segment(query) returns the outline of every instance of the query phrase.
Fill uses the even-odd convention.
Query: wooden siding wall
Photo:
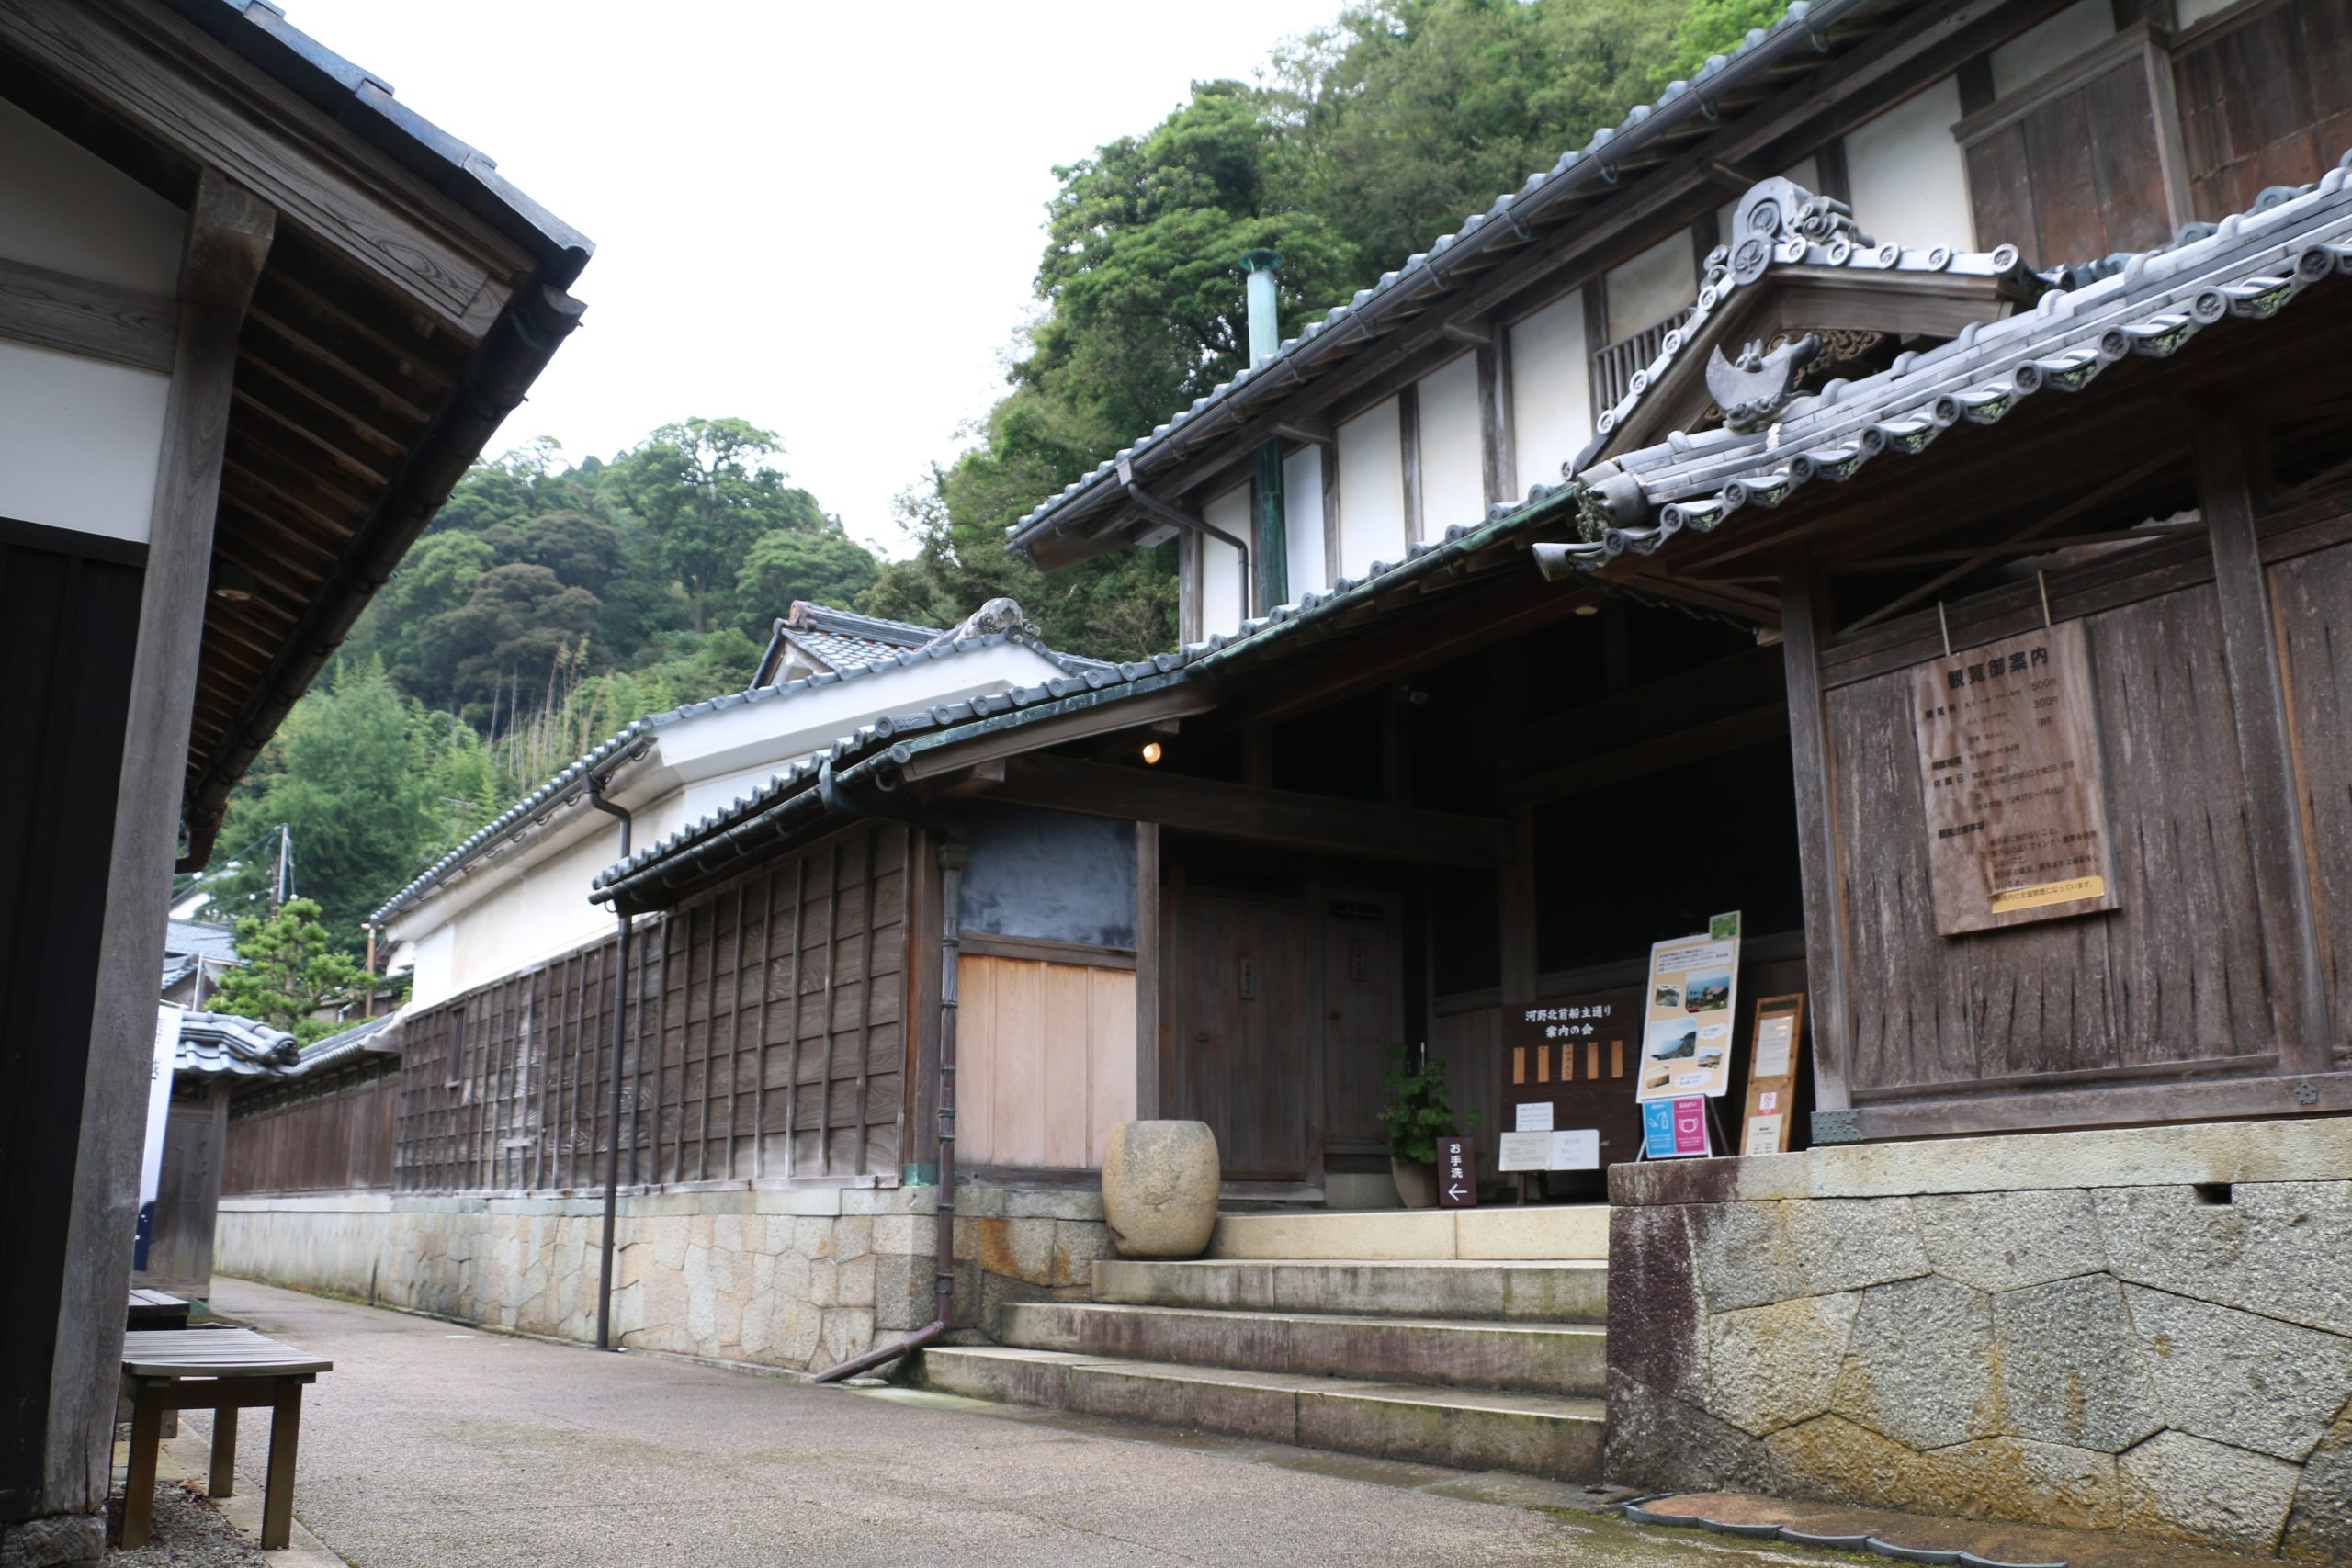
[[[973,1165],[1033,1169],[1099,1169],[1110,1128],[1135,1116],[1136,1012],[1135,971],[966,953],[959,961],[958,1159]]]
[[[505,978],[408,1021],[396,1122],[393,1185],[401,1191],[430,1193],[582,1189],[601,1185],[604,1167],[594,1156],[609,1145],[613,1006],[618,979],[617,941],[609,939],[537,969]],[[635,939],[630,1008],[632,1028],[641,1029],[646,1001],[659,996],[662,970],[659,927],[640,930]],[[643,1084],[646,1074],[632,1050],[624,1069]],[[625,1126],[644,1120],[624,1111]]]
[[[2339,1043],[2352,1039],[2352,544],[2278,559],[2267,571],[2287,679],[2288,704],[2318,917],[2321,959],[2329,1002],[2330,1039]]]
[[[2263,528],[2259,547],[2268,589],[2293,778],[2268,785],[2242,747],[2261,731],[2235,711],[2222,598],[2193,560],[2149,576],[2142,598],[2125,598],[2122,584],[2083,618],[2092,656],[2119,909],[1947,939],[1934,930],[1908,671],[1882,664],[1825,694],[1844,939],[1849,1084],[1855,1105],[1928,1095],[2176,1080],[2277,1070],[2304,1045],[2305,949],[2290,885],[2264,873],[2266,825],[2299,814],[2312,893],[2326,1038],[2340,1063],[2352,1031],[2352,518],[2312,506]]]
[[[2249,209],[2265,186],[2301,185],[2319,179],[2352,144],[2352,0],[2278,0],[2206,35],[2190,34],[2174,55],[2176,89],[2196,217],[2210,220]]]
[[[390,1187],[399,1076],[396,1065],[387,1062],[326,1077],[318,1083],[303,1081],[242,1098],[232,1104],[221,1190],[232,1195],[385,1190]]]
[[[668,917],[658,1047],[650,1096],[640,1089],[653,1143],[645,1148],[649,1181],[679,1182],[776,1177],[895,1176],[899,1173],[906,1055],[908,829],[884,825],[852,829]]]

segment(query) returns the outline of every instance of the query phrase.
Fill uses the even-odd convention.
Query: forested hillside
[[[1114,659],[1164,649],[1176,637],[1172,545],[1043,576],[1003,550],[1004,525],[1242,367],[1246,336],[1237,257],[1256,247],[1283,253],[1282,310],[1290,329],[1339,301],[1662,86],[1779,14],[1780,0],[1372,0],[1317,32],[1276,47],[1255,80],[1204,82],[1166,119],[1059,167],[1035,287],[1040,311],[976,444],[947,466],[910,478],[899,508],[917,546],[910,559],[879,563],[786,475],[778,436],[735,419],[686,419],[613,457],[571,463],[552,441],[528,446],[474,470],[361,621],[328,678],[299,705],[234,800],[212,870],[218,915],[257,897],[266,869],[228,865],[278,822],[291,825],[302,891],[321,903],[331,931],[356,946],[361,919],[427,861],[629,718],[742,684],[775,616],[801,597],[932,625],[949,625],[994,594],[1014,596],[1057,647]]]

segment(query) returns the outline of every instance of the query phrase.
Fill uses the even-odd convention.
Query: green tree
[[[321,906],[311,899],[296,897],[272,913],[248,915],[236,921],[236,945],[243,964],[221,974],[210,1010],[251,1019],[290,1032],[304,1044],[342,1029],[341,1022],[311,1017],[322,1005],[348,992],[362,977],[361,966],[338,947],[322,919]]]
[[[828,525],[813,496],[786,483],[785,475],[771,464],[784,451],[775,434],[740,419],[695,419],[662,428],[611,466],[607,485],[651,534],[661,567],[684,590],[691,630],[707,633],[723,615],[740,567],[754,541],[772,530],[821,531]]]
[[[776,529],[759,536],[746,553],[736,581],[736,600],[741,607],[745,630],[764,640],[774,617],[785,614],[796,598],[832,605],[849,605],[874,582],[880,566],[871,552],[849,537],[835,520],[820,530]]]

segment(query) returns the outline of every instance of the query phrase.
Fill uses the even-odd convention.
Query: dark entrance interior
[[[1478,1111],[1482,1147],[1502,1123],[1505,1013],[1538,1002],[1638,982],[1652,942],[1704,930],[1710,915],[1739,909],[1745,929],[1736,1056],[1743,1058],[1755,998],[1805,988],[1795,806],[1780,651],[1738,626],[1627,601],[1573,603],[1564,595],[1555,617],[1317,704],[1286,693],[1277,716],[1258,724],[1214,714],[1166,740],[1164,771],[1345,800],[1401,806],[1509,824],[1508,852],[1485,863],[1443,863],[1396,844],[1365,843],[1362,856],[1303,852],[1195,831],[1161,838],[1160,1115],[1200,1118],[1216,1129],[1234,1194],[1377,1202],[1389,1162],[1379,1117],[1392,1046],[1423,1046],[1447,1062],[1456,1111]],[[1553,1178],[1554,1196],[1594,1195],[1599,1179]]]

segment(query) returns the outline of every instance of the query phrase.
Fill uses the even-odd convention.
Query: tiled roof
[[[282,1077],[288,1075],[298,1061],[299,1051],[294,1035],[250,1019],[230,1014],[192,1011],[182,1014],[174,1064],[175,1072],[207,1077]]]
[[[2170,356],[2208,327],[2230,320],[2267,320],[2320,280],[2352,271],[2352,152],[2315,186],[2268,193],[2254,210],[2192,230],[2170,246],[2061,275],[2090,280],[2044,293],[2029,311],[1973,327],[1935,349],[1901,355],[1888,370],[1855,383],[1832,382],[1817,395],[1796,399],[1766,429],[1685,434],[1583,469],[1572,480],[1582,521],[1582,543],[1537,547],[1547,573],[1595,570],[1623,553],[1650,554],[1683,529],[1707,533],[1749,506],[1770,509],[1808,483],[1844,482],[1882,455],[1917,456],[1947,429],[1996,423],[2039,392],[2079,390],[2109,367],[2130,358]]]
[[[914,746],[931,747],[959,738],[971,727],[1010,727],[1173,686],[1191,678],[1221,673],[1233,663],[1285,645],[1286,637],[1362,603],[1367,596],[1449,567],[1544,523],[1571,497],[1566,487],[1536,486],[1529,502],[1518,507],[1497,506],[1483,524],[1453,525],[1438,538],[1411,545],[1399,561],[1374,561],[1365,573],[1242,623],[1234,634],[1218,634],[1148,660],[1114,663],[1090,660],[1062,678],[1000,694],[875,719],[772,775],[763,784],[604,870],[594,880],[591,898],[608,902],[628,883],[667,874],[670,863],[696,863],[715,842],[816,797],[820,777],[836,769],[843,778],[883,761],[905,761]]]
[[[494,160],[437,127],[395,98],[393,86],[289,25],[281,7],[268,0],[164,0],[171,9],[435,189],[530,251],[559,287],[570,285],[589,258],[594,244],[498,175]]]
[[[1474,253],[1524,237],[1530,213],[1587,186],[1616,186],[1623,158],[1695,117],[1717,118],[1717,97],[1751,76],[1774,70],[1784,53],[1828,47],[1821,41],[1835,24],[1871,6],[1871,0],[1796,0],[1769,28],[1751,30],[1729,54],[1711,57],[1686,81],[1672,81],[1656,101],[1633,107],[1617,127],[1597,130],[1584,149],[1566,152],[1550,170],[1532,173],[1518,191],[1499,195],[1487,210],[1466,216],[1456,232],[1446,234],[1279,346],[1264,362],[1242,371],[1035,507],[1007,531],[1016,550],[1050,528],[1066,508],[1086,504],[1120,488],[1118,470],[1123,462],[1140,471],[1198,434],[1216,416],[1240,417],[1244,406],[1279,396],[1303,378],[1306,365],[1353,330],[1367,337],[1380,330],[1379,319],[1396,310],[1426,310],[1433,294],[1451,287],[1451,274]]]
[[[166,991],[194,973],[200,966],[202,960],[191,955],[167,954],[162,966],[159,982],[159,990]]]
[[[610,768],[633,750],[650,744],[658,731],[688,718],[737,706],[787,700],[803,692],[981,649],[1023,640],[1013,634],[997,633],[981,637],[932,644],[917,650],[897,650],[874,660],[786,683],[722,695],[638,719],[591,750],[436,862],[370,914],[369,922],[379,924],[422,898],[458,869],[504,839],[518,837],[524,829],[583,790],[588,778]],[[1066,666],[1076,661],[1039,648],[1046,657]]]
[[[364,1053],[398,1051],[399,1032],[393,1028],[400,1019],[399,1013],[386,1013],[302,1047],[291,1076],[305,1076],[336,1065]]]
[[[227,923],[172,919],[167,924],[166,955],[193,957],[215,963],[238,964],[243,962],[236,950],[234,928]]]

